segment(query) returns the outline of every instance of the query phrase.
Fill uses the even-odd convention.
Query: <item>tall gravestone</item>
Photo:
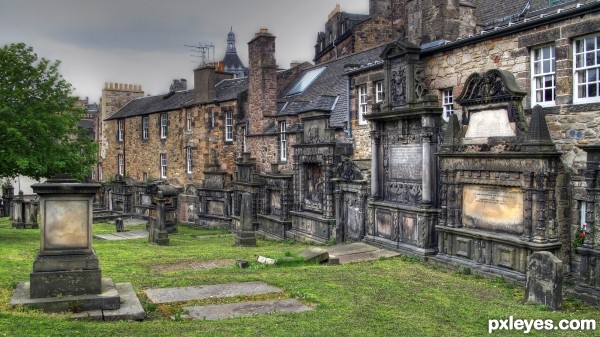
[[[397,41],[387,46],[380,57],[385,61],[386,80],[385,85],[386,98],[382,106],[364,117],[371,122],[372,159],[371,164],[371,196],[367,203],[367,224],[365,240],[371,242],[408,253],[423,256],[436,254],[434,227],[437,221],[438,211],[436,168],[434,156],[437,145],[440,117],[442,112],[436,96],[429,95],[423,80],[423,66],[419,59],[419,47],[407,42]]]
[[[242,196],[242,201],[240,219],[240,227],[236,234],[236,246],[246,246],[251,247],[256,246],[256,235],[253,227],[252,206],[253,201],[251,193],[245,192]]]

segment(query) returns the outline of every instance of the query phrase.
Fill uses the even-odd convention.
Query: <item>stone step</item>
[[[169,303],[212,298],[216,298],[242,296],[248,296],[252,295],[282,292],[282,289],[271,286],[263,282],[245,282],[241,283],[233,283],[199,286],[171,288],[149,289],[144,291],[151,301],[156,304]]]
[[[304,304],[295,299],[289,299],[285,300],[257,301],[218,305],[196,306],[184,307],[183,310],[187,311],[187,314],[182,317],[184,318],[203,320],[215,320],[254,315],[261,315],[275,313],[297,313],[313,309],[311,307]]]
[[[139,300],[131,283],[117,283],[116,288],[120,297],[120,305],[119,309],[109,310],[94,310],[75,313],[71,315],[71,319],[78,320],[116,321],[117,320],[140,321],[145,319],[146,314]]]

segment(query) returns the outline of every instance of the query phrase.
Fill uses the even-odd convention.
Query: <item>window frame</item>
[[[375,82],[375,102],[378,103],[383,102],[385,97],[384,96],[384,81],[379,81]]]
[[[149,124],[150,126],[149,116],[142,116],[142,139],[144,140],[148,140],[149,138]]]
[[[279,140],[280,146],[280,161],[284,162],[287,161],[287,126],[285,122],[286,121],[282,122],[281,122],[279,127],[280,129],[280,142]]]
[[[544,107],[555,106],[556,94],[556,49],[554,44],[548,44],[531,48],[530,57],[531,89],[531,106],[539,105]],[[545,90],[551,90],[553,94],[552,100],[545,100]],[[544,63],[549,60],[550,67],[550,71],[544,71]],[[544,55],[544,49],[550,48],[550,55],[548,59]],[[546,87],[547,77],[551,77],[552,84]],[[540,52],[540,58],[536,60],[536,51]],[[538,92],[542,93],[542,99],[538,101]],[[536,74],[536,65],[539,65],[540,72]],[[541,84],[538,88],[537,79],[541,79]]]
[[[368,123],[367,122],[364,118],[364,114],[366,114],[368,110],[367,108],[368,102],[367,84],[363,84],[358,87],[358,121],[359,125],[365,125]]]
[[[125,119],[118,119],[117,139],[118,142],[123,142],[124,140]]]
[[[452,113],[453,115],[454,113],[454,105],[453,88],[451,88],[441,89],[442,93],[442,101],[443,115],[442,115],[445,121],[448,121]]]
[[[192,173],[193,163],[193,158],[192,147],[189,147],[189,146],[185,148],[185,152],[186,168],[186,172],[187,174],[191,174]]]
[[[188,109],[186,109],[186,130],[187,132],[191,132],[192,130],[192,115],[190,110]]]
[[[159,164],[160,170],[160,175],[161,179],[166,179],[167,177],[167,157],[166,153],[161,153],[159,156],[160,160]]]
[[[168,117],[167,113],[161,113],[159,117],[160,138],[161,139],[166,139],[168,136]]]
[[[122,176],[124,176],[124,170],[125,166],[124,159],[124,155],[122,154],[117,154],[117,173]]]
[[[580,37],[573,39],[572,46],[573,64],[573,104],[580,104],[600,102],[600,34],[593,34]],[[587,65],[577,66],[579,56],[582,57],[581,61],[585,61],[585,55],[589,53],[594,53],[595,64],[588,66]],[[588,96],[590,83],[596,87],[596,96]],[[594,50],[587,50],[587,41],[593,39],[594,39]],[[586,90],[586,97],[579,97],[580,91],[580,86],[585,86]],[[585,41],[582,43],[583,49],[582,53],[577,51],[578,42]],[[579,75],[584,72],[586,80],[583,82],[579,82]],[[595,71],[595,80],[589,81],[588,78],[592,74],[591,70]]]
[[[228,109],[229,110],[225,110],[225,141],[228,142],[232,142],[234,137],[233,128],[233,111]]]

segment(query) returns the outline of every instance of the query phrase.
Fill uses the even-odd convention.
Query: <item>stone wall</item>
[[[231,111],[234,118],[237,103],[233,101],[223,103],[219,106],[211,104],[168,111],[168,135],[166,139],[160,139],[159,132],[159,123],[160,113],[149,114],[149,139],[143,140],[141,135],[142,131],[142,116],[131,117],[125,119],[124,142],[118,142],[116,137],[118,120],[107,120],[108,129],[108,152],[112,155],[104,160],[104,169],[105,177],[114,177],[118,172],[118,154],[124,155],[125,161],[125,170],[124,175],[139,181],[147,180],[160,179],[160,153],[167,154],[167,180],[174,184],[182,186],[193,183],[200,184],[204,178],[204,172],[210,160],[210,154],[213,150],[218,153],[222,169],[228,173],[229,180],[233,172],[236,147],[235,142],[225,142],[225,111]],[[189,146],[192,150],[192,172],[187,174],[186,165],[186,150]],[[186,115],[191,113],[192,121],[191,131],[186,130]],[[210,120],[214,115],[214,127]]]

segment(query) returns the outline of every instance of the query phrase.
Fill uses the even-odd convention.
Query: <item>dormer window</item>
[[[325,67],[320,67],[322,68],[313,69],[304,73],[304,74],[291,88],[287,93],[286,96],[289,96],[302,93],[305,90],[312,84],[325,69]]]

